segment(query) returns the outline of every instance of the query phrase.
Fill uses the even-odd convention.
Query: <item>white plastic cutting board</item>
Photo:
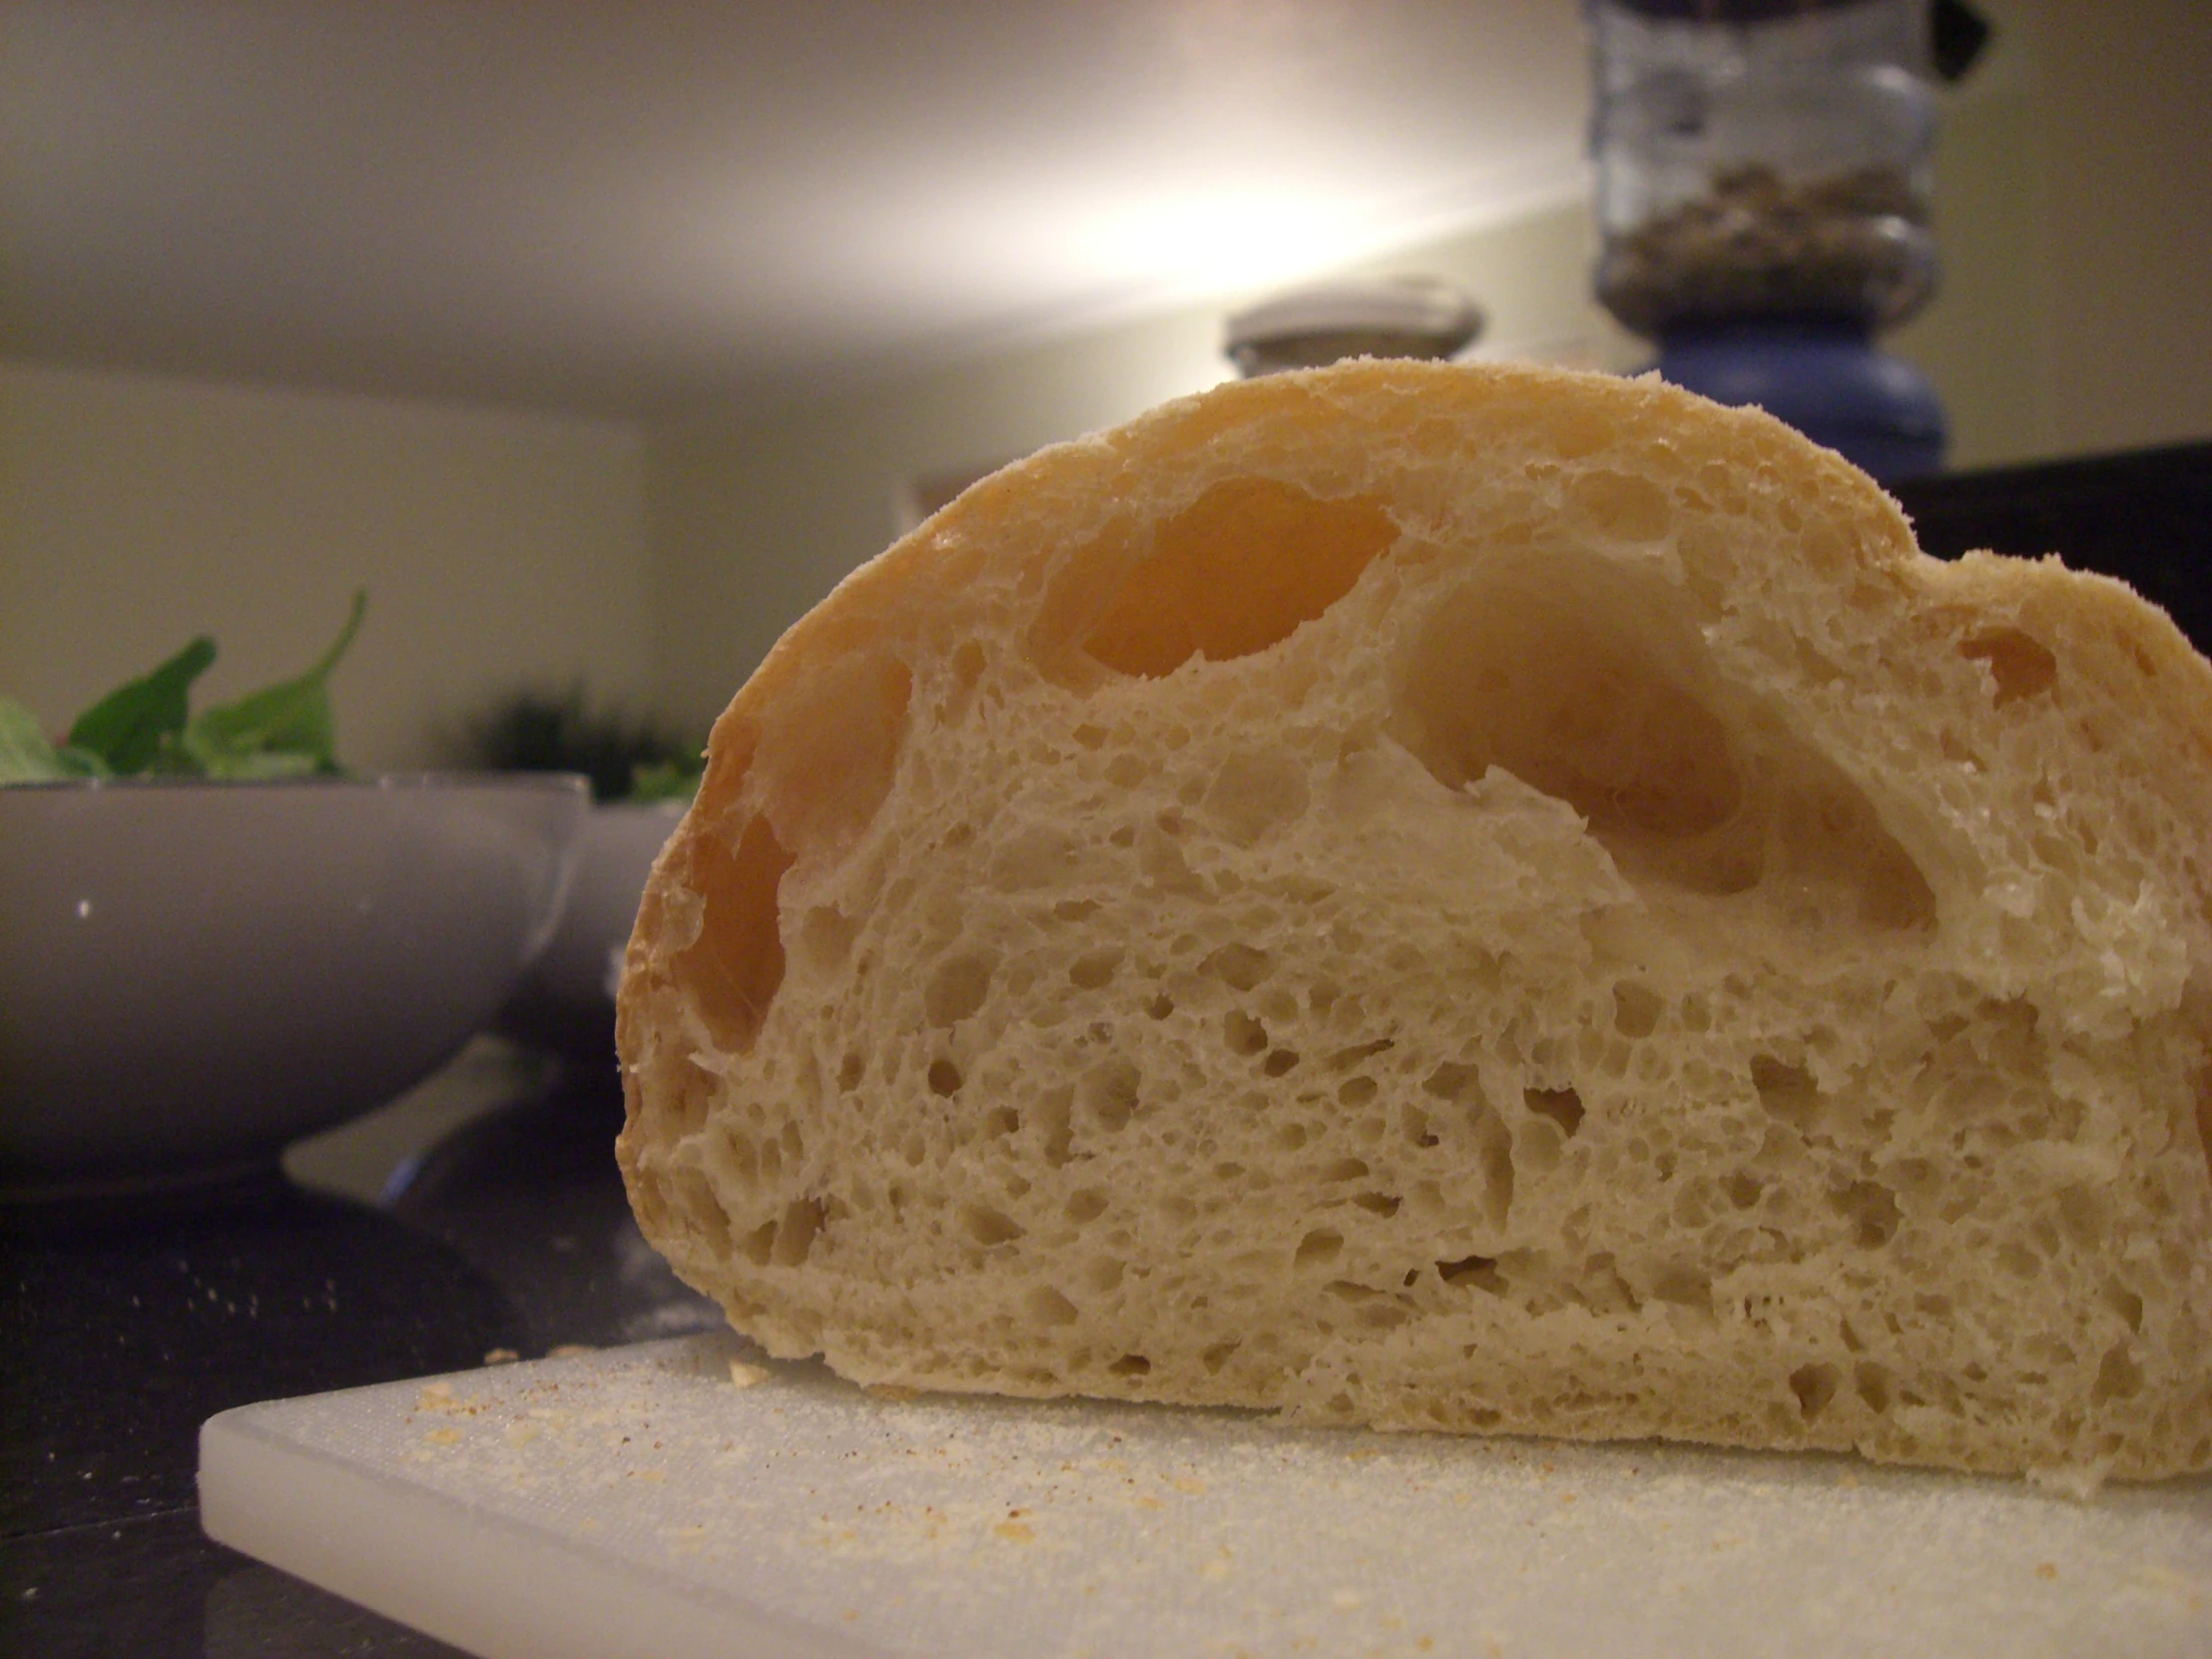
[[[204,1426],[200,1482],[205,1526],[213,1537],[488,1659],[880,1655],[989,1656],[1547,1655],[2204,1655],[2212,1652],[2212,1481],[2198,1479],[2071,1500],[2018,1483],[1879,1469],[1853,1459],[1287,1429],[1248,1415],[1145,1407],[868,1394],[812,1366],[769,1366],[730,1337],[706,1337],[239,1408]]]

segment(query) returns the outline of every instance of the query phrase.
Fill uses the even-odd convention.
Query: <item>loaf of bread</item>
[[[774,1356],[816,1355],[866,1383],[1274,1408],[1299,1421],[1812,1448],[2083,1484],[2212,1466],[2212,671],[2165,618],[2118,584],[2043,561],[1926,558],[1896,506],[1862,474],[1758,412],[1723,409],[1660,383],[1521,368],[1365,362],[1225,386],[998,472],[848,579],[784,638],[715,726],[704,789],[654,870],[627,956],[618,1025],[629,1112],[618,1153],[646,1237]]]

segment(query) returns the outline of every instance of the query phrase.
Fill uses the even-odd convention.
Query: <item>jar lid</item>
[[[1485,319],[1480,307],[1459,289],[1437,278],[1403,276],[1330,281],[1296,289],[1231,315],[1227,320],[1225,351],[1246,374],[1325,364],[1353,354],[1438,358],[1453,355],[1478,336]]]

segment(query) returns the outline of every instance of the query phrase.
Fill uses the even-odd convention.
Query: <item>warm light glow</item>
[[[1100,203],[1065,225],[1057,257],[1124,281],[1155,283],[1181,291],[1232,291],[1274,283],[1333,267],[1376,240],[1382,228],[1354,203],[1287,190],[1152,195]]]

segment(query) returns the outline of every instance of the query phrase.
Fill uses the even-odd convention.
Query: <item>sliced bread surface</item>
[[[1224,386],[999,472],[849,578],[784,638],[715,727],[704,788],[655,869],[628,953],[617,1022],[629,1111],[617,1152],[646,1237],[767,1349],[881,1384],[1274,1407],[1302,1420],[1836,1449],[1967,1469],[2149,1477],[2211,1466],[2212,672],[2164,617],[2117,584],[2042,561],[1925,558],[1895,505],[1855,469],[1756,411],[1726,410],[1659,383],[1533,369],[1366,362]]]

